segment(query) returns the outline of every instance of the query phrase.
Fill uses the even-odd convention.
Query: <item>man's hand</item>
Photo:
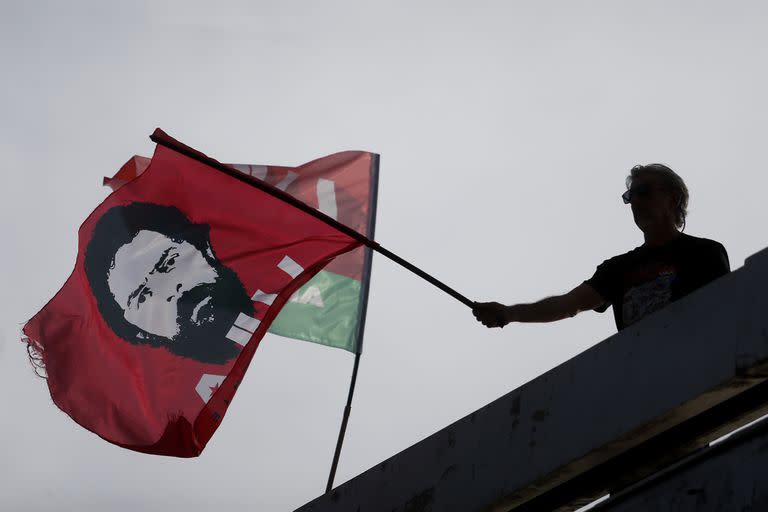
[[[506,306],[497,302],[489,302],[481,303],[475,302],[472,309],[473,313],[477,320],[487,327],[491,328],[498,327],[503,327],[508,323],[513,321],[512,314],[512,306]]]

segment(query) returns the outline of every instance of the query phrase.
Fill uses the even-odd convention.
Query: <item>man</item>
[[[667,166],[660,164],[634,166],[626,180],[627,191],[622,195],[625,203],[631,204],[634,222],[643,233],[645,241],[642,245],[624,254],[608,259],[598,266],[593,276],[566,294],[547,298],[535,303],[505,306],[496,302],[476,303],[473,309],[474,316],[487,327],[501,327],[511,322],[551,322],[571,317],[583,311],[592,310],[603,312],[612,304],[616,326],[619,331],[647,315],[688,294],[730,271],[726,249],[716,241],[691,236],[677,230],[684,229],[688,202],[688,191],[682,179]]]
[[[101,315],[114,333],[128,342],[166,348],[177,355],[209,363],[223,364],[239,354],[239,346],[225,336],[241,312],[253,317],[253,303],[234,271],[221,264],[214,255],[207,225],[193,224],[177,207],[135,202],[109,209],[97,222],[85,252],[84,267]]]

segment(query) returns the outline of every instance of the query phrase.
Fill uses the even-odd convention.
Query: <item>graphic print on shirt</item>
[[[623,298],[622,315],[624,327],[628,326],[647,315],[664,307],[672,301],[672,285],[677,277],[677,269],[672,265],[657,263],[641,265],[627,276],[627,289]]]

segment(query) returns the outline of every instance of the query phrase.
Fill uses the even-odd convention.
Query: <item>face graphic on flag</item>
[[[175,354],[210,363],[224,363],[237,355],[240,347],[225,336],[240,313],[253,316],[253,304],[235,272],[217,261],[209,236],[210,226],[193,224],[180,210],[172,206],[136,202],[111,208],[98,221],[86,250],[84,267],[102,317],[117,336],[132,343],[164,347]]]
[[[159,143],[147,171],[127,182],[103,201],[83,223],[78,232],[79,249],[73,272],[55,296],[23,327],[27,342],[41,356],[52,400],[76,422],[114,444],[142,452],[185,457],[199,456],[222,420],[265,332],[291,296],[337,256],[359,248],[361,243],[327,220],[313,215],[280,197],[280,191],[258,184],[157,131],[155,135]]]

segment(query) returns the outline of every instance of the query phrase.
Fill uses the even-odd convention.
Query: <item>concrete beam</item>
[[[669,432],[678,430],[709,411],[726,408],[730,401],[768,379],[768,248],[748,258],[745,266],[653,314],[568,361],[387,460],[299,509],[303,512],[336,511],[419,511],[509,510],[527,505],[558,488],[607,464]],[[734,427],[751,416],[746,410],[727,421]],[[718,428],[709,428],[713,439]],[[697,433],[699,443],[708,440]]]
[[[732,510],[768,510],[768,422],[764,421],[714,446],[702,450],[680,462],[616,495],[592,509],[592,512],[644,512],[650,510],[662,512],[698,512]]]

